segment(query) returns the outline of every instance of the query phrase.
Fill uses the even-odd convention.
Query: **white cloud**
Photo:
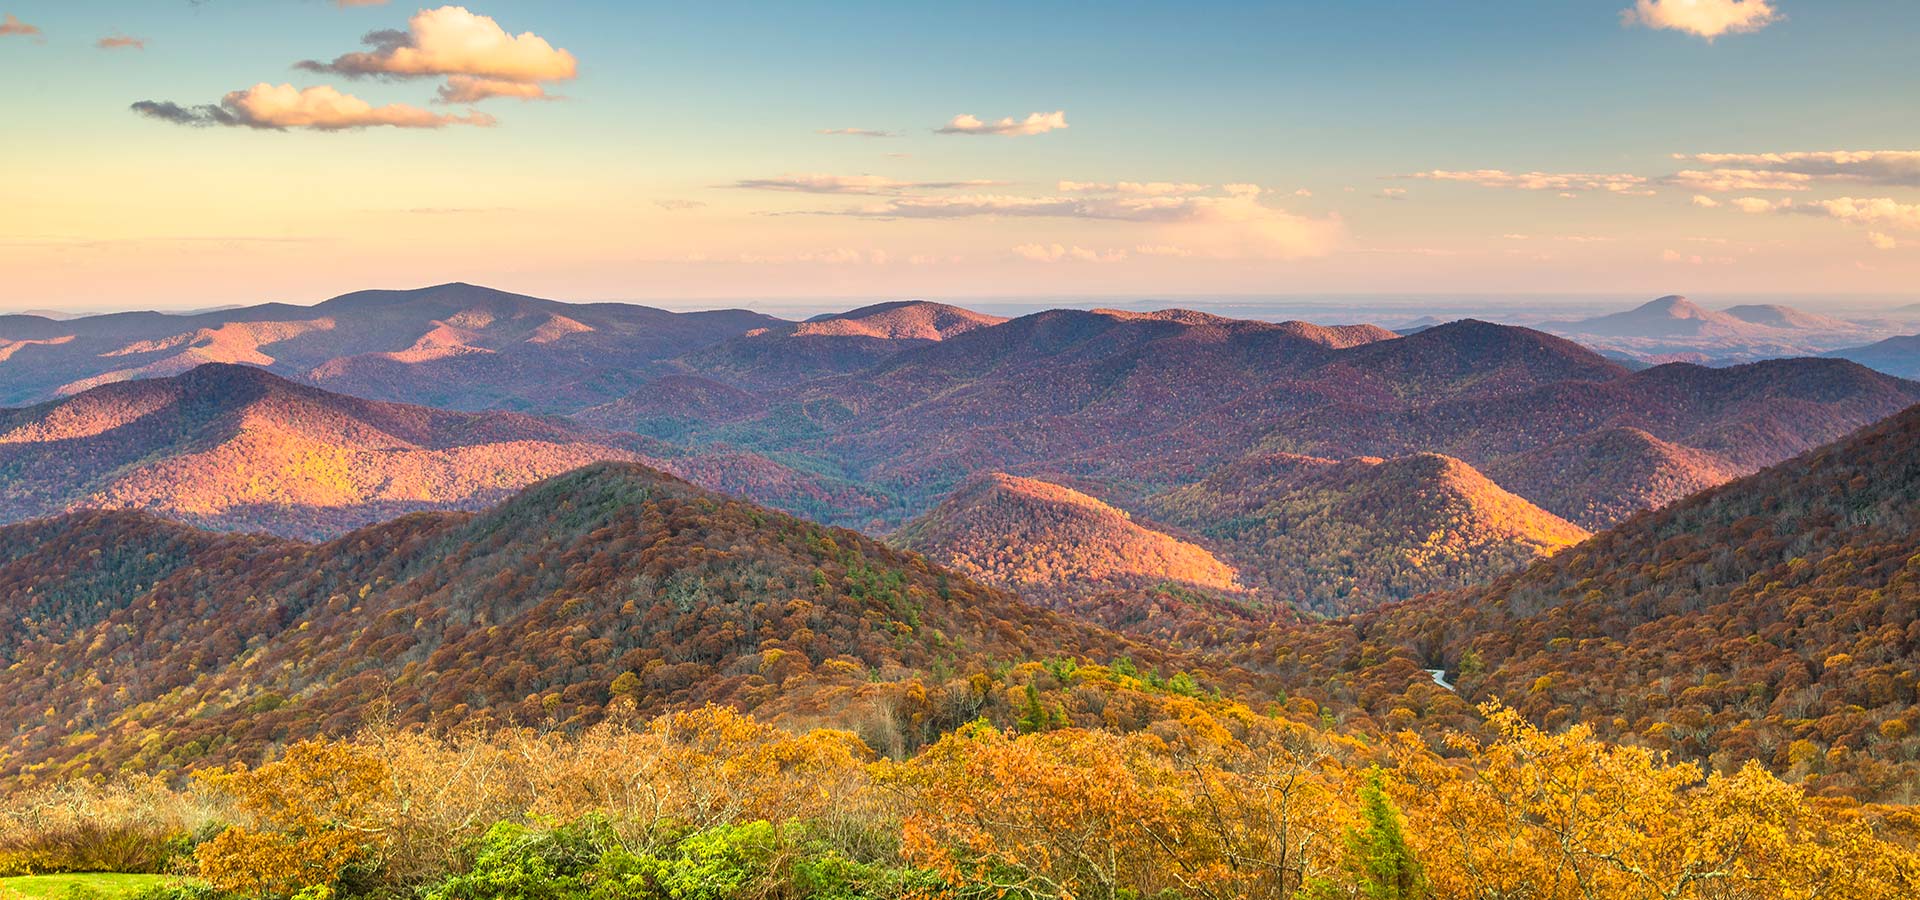
[[[1802,175],[1817,179],[1894,186],[1920,186],[1920,150],[1876,150],[1862,151],[1834,150],[1825,151],[1770,153],[1717,153],[1675,154],[1675,159],[1713,166],[1728,166],[1777,173]]]
[[[1741,211],[1750,214],[1762,214],[1791,206],[1792,200],[1772,201],[1764,198],[1752,197],[1743,197],[1730,200],[1730,204]]]
[[[1645,196],[1654,192],[1647,190],[1648,178],[1627,174],[1556,173],[1536,172],[1515,173],[1497,169],[1466,170],[1433,170],[1396,176],[1400,178],[1467,183],[1492,188],[1559,192],[1566,195],[1578,191],[1598,191]]]
[[[1210,185],[1191,183],[1153,182],[1138,182],[1124,181],[1115,183],[1098,182],[1059,181],[1056,189],[1064,193],[1115,193],[1146,196],[1162,196],[1200,193],[1209,189]]]
[[[1904,203],[1891,198],[1861,198],[1845,197],[1797,204],[1791,199],[1772,201],[1761,198],[1746,197],[1730,201],[1733,206],[1748,214],[1788,213],[1824,217],[1862,226],[1908,230],[1920,230],[1920,203]]]
[[[983,180],[940,182],[919,182],[903,181],[875,175],[837,175],[817,173],[805,173],[746,179],[734,182],[732,187],[747,189],[826,194],[885,195],[901,193],[910,190],[937,190],[994,186],[999,182]]]
[[[1767,0],[1638,0],[1634,6],[1622,11],[1623,24],[1686,32],[1712,41],[1723,34],[1755,32],[1784,18]]]
[[[1709,196],[1696,194],[1690,199],[1693,206],[1705,208],[1716,208],[1722,205],[1719,201]]]
[[[405,31],[387,30],[370,32],[363,40],[372,50],[344,54],[327,63],[310,60],[299,63],[298,68],[356,77],[374,76],[396,78],[462,76],[472,79],[460,87],[451,81],[441,95],[534,98],[526,93],[506,90],[499,83],[527,84],[571,80],[577,76],[578,63],[574,55],[531,32],[511,35],[493,19],[454,5],[416,12]]]
[[[451,125],[494,126],[494,118],[478,112],[463,116],[437,113],[404,104],[392,104],[378,107],[326,85],[301,89],[289,84],[275,85],[260,83],[249,89],[230,93],[218,104],[190,108],[167,102],[143,101],[132,106],[136,113],[177,124],[203,126],[241,126],[262,129],[305,129],[331,131],[377,127],[416,128],[439,128]]]
[[[1890,198],[1862,198],[1845,197],[1831,200],[1815,201],[1793,209],[1798,212],[1826,216],[1855,224],[1911,230],[1920,230],[1920,204],[1902,203]]]
[[[1895,250],[1901,245],[1895,238],[1881,232],[1871,231],[1867,235],[1868,242],[1875,248],[1882,250]]]
[[[1017,136],[1037,135],[1069,127],[1063,111],[1057,110],[1050,113],[1033,112],[1021,121],[1010,117],[993,122],[986,122],[970,114],[955,115],[944,127],[936,129],[936,133],[951,134]]]

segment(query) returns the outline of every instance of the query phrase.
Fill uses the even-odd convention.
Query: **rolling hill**
[[[1150,504],[1155,513],[1218,542],[1248,582],[1296,605],[1329,613],[1353,612],[1423,593],[1486,580],[1583,540],[1588,532],[1509,493],[1460,460],[1430,453],[1393,459],[1359,458],[1340,461],[1282,454],[1262,454],[1221,467],[1200,482],[1159,495]]]
[[[136,512],[86,512],[0,528],[0,614],[17,625],[0,644],[0,719],[17,724],[0,737],[0,778],[108,772],[127,764],[163,774],[187,765],[250,758],[290,738],[352,730],[377,706],[402,723],[519,722],[576,725],[597,721],[614,702],[631,700],[642,713],[714,702],[860,725],[806,700],[814,693],[952,667],[1061,654],[1158,659],[1156,652],[1048,613],[854,533],[827,528],[709,492],[636,463],[601,463],[542,482],[483,512],[414,514],[322,544],[205,532]],[[920,723],[926,729],[958,727],[963,721]]]
[[[0,411],[0,521],[18,521],[82,508],[147,509],[184,522],[228,530],[262,529],[287,536],[323,537],[417,510],[474,508],[497,501],[528,484],[600,460],[649,461],[707,484],[816,514],[870,512],[886,500],[856,487],[790,469],[758,455],[710,447],[693,454],[655,440],[515,413],[464,413],[357,399],[294,383],[247,365],[206,364],[179,376],[108,384],[36,407]]]

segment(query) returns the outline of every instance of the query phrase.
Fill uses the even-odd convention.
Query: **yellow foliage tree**
[[[349,864],[377,855],[394,815],[386,763],[370,748],[353,743],[311,740],[290,746],[282,758],[259,767],[212,771],[201,775],[208,785],[232,797],[236,809],[248,821],[231,826],[194,852],[199,875],[217,888],[249,896],[286,896],[312,886],[331,887]]]

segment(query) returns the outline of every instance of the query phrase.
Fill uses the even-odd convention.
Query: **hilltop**
[[[1128,513],[1071,488],[1036,479],[991,472],[970,480],[930,511],[902,528],[893,539],[903,547],[921,552],[970,577],[1031,596],[1092,594],[1102,589],[1147,587],[1166,582],[1237,594],[1241,589],[1235,570],[1201,547],[1135,522]]]

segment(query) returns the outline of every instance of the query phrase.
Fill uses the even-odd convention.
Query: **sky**
[[[1899,0],[1472,0],[1224,3],[695,3],[475,0],[465,7],[354,0],[0,0],[0,309],[188,308],[274,300],[312,302],[352,290],[469,281],[552,298],[735,305],[741,300],[1374,294],[1920,296],[1920,4]]]

